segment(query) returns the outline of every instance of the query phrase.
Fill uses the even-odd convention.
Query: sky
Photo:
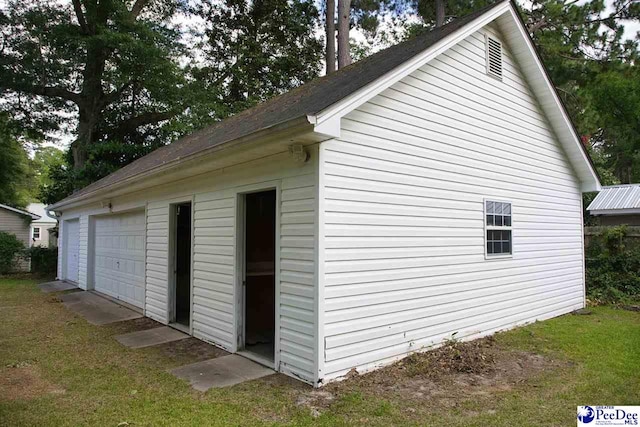
[[[73,135],[67,131],[52,135],[55,139],[45,143],[45,145],[51,145],[62,149],[67,148],[73,139]],[[625,25],[625,38],[631,39],[635,38],[637,33],[640,32],[640,23],[627,21],[622,21]],[[200,26],[197,20],[191,17],[180,15],[175,18],[173,22],[175,25],[185,27],[193,26],[197,27]],[[359,42],[367,42],[363,34],[356,30],[352,30],[351,37]],[[530,4],[530,0],[518,0],[519,4],[526,8]],[[613,0],[605,0],[609,11],[613,10]],[[8,0],[0,0],[0,9],[5,9]],[[53,0],[51,1],[62,3],[71,3],[66,0]],[[319,29],[319,37],[323,37],[323,30]],[[582,0],[577,3],[583,3],[588,0]],[[409,17],[409,19],[419,19],[416,17]],[[379,50],[373,46],[372,51]]]

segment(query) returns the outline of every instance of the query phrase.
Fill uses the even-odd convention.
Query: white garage
[[[142,308],[144,303],[144,282],[145,214],[143,210],[121,214],[95,217],[94,233],[94,286],[95,290],[138,307]]]
[[[78,283],[79,265],[79,220],[77,219],[64,221],[63,229],[64,237],[64,245],[65,251],[63,259],[64,265],[64,279]]]

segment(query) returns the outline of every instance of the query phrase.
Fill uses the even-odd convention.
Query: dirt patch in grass
[[[410,412],[416,412],[416,408],[452,408],[462,406],[465,400],[494,400],[495,394],[504,391],[508,391],[544,372],[567,366],[567,362],[561,362],[536,354],[506,349],[499,346],[492,337],[467,342],[449,342],[437,349],[422,353],[415,353],[387,367],[361,375],[354,370],[348,374],[346,379],[340,382],[330,383],[319,390],[308,391],[298,397],[297,403],[310,409],[312,413],[324,411],[342,396],[352,393],[358,393],[374,397],[384,396]]]
[[[158,350],[175,362],[187,364],[224,356],[230,353],[192,337],[184,339],[154,346]]]
[[[147,317],[143,317],[135,319],[129,320],[114,323],[107,326],[113,331],[113,333],[118,335],[127,333],[134,332],[156,328],[163,326],[165,326]]]
[[[7,366],[0,370],[0,400],[10,401],[25,400],[30,400],[48,394],[62,394],[66,391],[43,378],[38,367],[28,362],[22,362],[14,365]]]

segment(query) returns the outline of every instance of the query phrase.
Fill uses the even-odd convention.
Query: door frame
[[[235,321],[236,333],[235,350],[246,357],[275,370],[279,370],[280,360],[280,299],[281,295],[280,288],[280,256],[281,246],[280,239],[281,233],[280,229],[281,203],[281,181],[273,181],[273,182],[244,186],[236,192],[236,274],[235,299]],[[246,195],[269,191],[275,191],[275,258],[274,279],[275,305],[274,310],[275,314],[274,325],[274,354],[272,363],[265,359],[244,350],[245,330],[245,278],[245,246],[246,242],[245,235],[245,225]]]
[[[167,321],[169,326],[182,330],[190,335],[193,335],[194,277],[194,253],[195,243],[194,239],[195,221],[195,197],[193,196],[180,200],[174,200],[169,204],[168,239],[168,280]],[[188,330],[184,331],[184,326],[175,322],[176,291],[176,275],[175,271],[176,249],[176,216],[177,206],[185,203],[191,203],[191,221],[190,228],[191,232],[190,279],[190,297],[189,320]]]
[[[63,228],[62,233],[63,241],[62,248],[63,246],[62,257],[62,262],[61,269],[62,277],[61,279],[72,283],[79,284],[79,254],[80,244],[79,240],[80,228],[80,216],[74,216],[72,217],[65,218],[62,220]],[[69,246],[68,232],[69,234],[68,226],[69,222],[77,222],[78,226],[78,272],[76,281],[73,281],[68,278],[68,257],[69,251],[68,244]]]

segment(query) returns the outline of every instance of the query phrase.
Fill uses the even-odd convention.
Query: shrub
[[[24,256],[25,246],[24,242],[18,239],[15,234],[0,231],[0,274],[5,274],[13,270],[18,259],[22,256]]]
[[[609,303],[620,302],[632,297],[640,296],[640,244],[627,237],[627,226],[618,226],[604,229],[592,238],[586,251],[586,279],[587,293],[590,300],[597,303]]]
[[[28,249],[28,254],[31,259],[31,272],[36,273],[45,274],[56,273],[57,269],[57,258],[58,252],[56,247],[47,248],[35,246]]]

